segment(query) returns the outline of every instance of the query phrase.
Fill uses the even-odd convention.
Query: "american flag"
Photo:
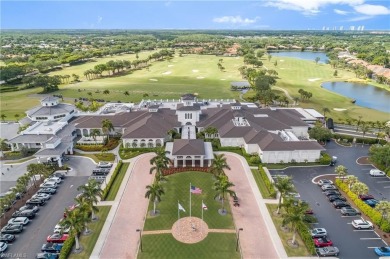
[[[199,188],[191,185],[190,192],[193,194],[202,194],[202,189]]]

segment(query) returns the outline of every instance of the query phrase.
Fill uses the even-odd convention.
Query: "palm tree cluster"
[[[103,133],[105,133],[107,137],[107,140],[109,140],[109,138],[110,132],[114,130],[114,127],[112,123],[109,119],[103,119],[102,122],[102,129]]]
[[[226,157],[223,155],[225,154],[214,154],[214,159],[210,167],[210,169],[209,171],[217,177],[223,175],[225,175],[224,170],[225,169],[229,170],[231,169],[229,165],[227,164]]]
[[[75,200],[78,205],[75,209],[71,210],[66,207],[65,212],[66,217],[60,223],[63,228],[70,228],[70,233],[74,236],[76,244],[76,250],[80,250],[79,238],[79,234],[84,230],[86,234],[90,231],[88,228],[88,223],[96,219],[95,213],[99,211],[96,205],[102,196],[102,191],[99,184],[96,180],[92,179],[86,184],[78,187],[78,190],[83,192],[78,198],[75,198]]]
[[[300,95],[301,101],[308,100],[313,96],[311,92],[306,91],[302,89],[299,89],[298,92]]]
[[[228,176],[223,173],[223,174],[218,175],[216,176],[216,180],[214,183],[214,189],[216,193],[214,198],[218,198],[221,202],[222,205],[221,210],[221,214],[225,214],[226,212],[224,204],[226,204],[224,202],[226,198],[226,194],[227,194],[232,197],[236,197],[236,193],[232,190],[231,191],[231,187],[236,186],[231,182],[229,181]]]
[[[295,191],[295,188],[293,184],[292,179],[291,177],[282,177],[278,176],[275,180],[274,186],[277,190],[279,193],[279,198],[278,205],[277,214],[280,214],[280,211],[282,203],[282,198],[285,198],[290,193]]]

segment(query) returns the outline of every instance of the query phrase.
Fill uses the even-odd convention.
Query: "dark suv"
[[[45,205],[46,201],[42,199],[33,198],[28,200],[27,199],[26,205],[37,205],[41,206]]]
[[[29,219],[33,219],[35,216],[36,215],[33,210],[25,210],[21,211],[17,211],[12,214],[13,219],[14,218],[19,217],[27,217]]]

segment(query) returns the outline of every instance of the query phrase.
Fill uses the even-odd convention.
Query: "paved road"
[[[292,176],[294,184],[301,198],[309,202],[318,220],[318,224],[313,225],[313,227],[323,227],[327,229],[329,237],[340,250],[340,258],[377,258],[373,251],[373,247],[384,246],[384,244],[380,237],[372,230],[356,231],[350,224],[353,219],[357,219],[360,217],[342,217],[339,210],[333,208],[332,204],[328,201],[318,186],[312,183],[312,179],[318,175],[327,174],[334,174],[334,167],[327,166],[325,167],[297,168],[291,168],[281,171],[275,170],[271,170],[272,175],[283,174]],[[340,147],[332,142],[327,146],[327,150],[330,154],[338,157],[338,164],[344,164],[349,170],[350,174],[356,174],[360,180],[370,185],[377,186],[376,180],[367,176],[368,172],[369,166],[361,166],[356,164],[356,159],[363,155],[367,155],[368,149],[366,146],[362,147],[361,145],[351,148]],[[379,195],[373,188],[372,192],[374,195]]]

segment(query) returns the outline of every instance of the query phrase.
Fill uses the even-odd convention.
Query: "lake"
[[[314,62],[316,57],[320,57],[320,59],[319,63],[326,63],[327,60],[328,62],[328,58],[324,52],[303,51],[269,51],[269,53],[273,56],[284,57],[288,57],[300,59],[313,61]]]
[[[322,87],[333,92],[337,93],[352,99],[356,99],[356,105],[390,113],[390,92],[386,90],[376,87],[372,85],[356,83],[348,82],[326,82],[322,84]]]

